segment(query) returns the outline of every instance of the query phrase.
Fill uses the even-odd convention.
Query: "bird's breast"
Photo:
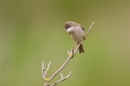
[[[77,41],[81,41],[83,36],[84,36],[84,30],[83,32],[82,28],[78,27],[76,28],[74,28],[72,32],[70,34],[73,40],[77,42]]]

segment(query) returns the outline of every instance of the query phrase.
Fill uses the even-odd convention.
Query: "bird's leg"
[[[73,50],[74,49],[77,47],[77,43],[76,40],[73,46]]]
[[[81,37],[83,38],[83,40],[87,39],[84,37],[86,36]]]

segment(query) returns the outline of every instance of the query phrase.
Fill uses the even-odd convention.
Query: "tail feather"
[[[84,53],[84,49],[82,43],[79,47],[79,53]]]

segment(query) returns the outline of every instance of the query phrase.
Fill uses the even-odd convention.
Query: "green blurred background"
[[[52,64],[48,73],[47,77],[50,77],[61,65],[67,58],[68,56],[66,51],[70,50],[74,43],[66,32],[63,31],[64,27],[64,22],[69,21],[74,21],[78,23],[82,24],[86,32],[93,21],[96,22],[95,23],[89,35],[84,43],[85,53],[83,54],[76,54],[75,58],[71,60],[67,66],[62,70],[62,74],[65,76],[72,70],[72,76],[65,81],[58,84],[58,86],[130,86],[130,1],[128,0],[82,0],[0,0],[0,86],[43,86],[44,82],[41,76],[41,66],[42,60],[45,60],[45,63],[52,62]],[[54,80],[53,78],[52,84],[56,81],[61,78],[58,74]]]

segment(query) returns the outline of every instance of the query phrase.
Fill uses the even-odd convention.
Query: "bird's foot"
[[[87,40],[86,39],[83,35],[82,39],[83,37],[83,40]]]

